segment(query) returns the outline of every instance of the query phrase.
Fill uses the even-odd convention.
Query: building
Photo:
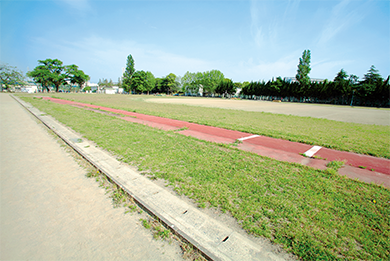
[[[38,87],[35,85],[30,84],[28,85],[22,86],[20,89],[21,92],[30,93],[37,93],[38,91]]]
[[[117,87],[119,86],[114,86],[110,87],[104,87],[103,92],[106,94],[122,94],[124,91],[124,89],[122,88]]]
[[[289,83],[299,82],[298,81],[295,77],[294,77],[285,77],[283,80]],[[320,83],[325,81],[325,79],[311,78],[310,79],[311,83]]]
[[[117,90],[111,87],[104,87],[104,93],[107,94],[116,94],[117,92]]]

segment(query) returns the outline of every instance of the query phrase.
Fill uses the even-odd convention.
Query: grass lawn
[[[330,148],[344,151],[348,151],[380,157],[386,158],[390,158],[390,126],[383,126],[341,122],[324,119],[267,113],[190,106],[170,104],[158,104],[146,102],[148,96],[118,95],[74,94],[51,94],[50,96],[98,105],[164,117],[235,130],[261,135]]]
[[[179,194],[184,194],[193,199],[202,207],[215,207],[231,213],[247,232],[259,236],[264,236],[305,260],[331,260],[335,259],[346,260],[388,260],[390,256],[390,191],[380,186],[359,182],[337,175],[333,169],[322,171],[296,164],[281,162],[237,149],[233,146],[216,144],[181,135],[173,131],[164,131],[125,121],[119,119],[66,105],[62,105],[39,99],[34,99],[30,97],[22,98],[77,131],[86,138],[94,141],[101,147],[120,157],[122,161],[138,166],[139,170],[143,171],[152,177],[167,179]],[[135,110],[141,110],[141,105],[148,105],[141,101]],[[97,103],[108,106],[102,100]],[[123,108],[121,104],[117,104],[116,108]],[[236,113],[231,111],[225,115]]]

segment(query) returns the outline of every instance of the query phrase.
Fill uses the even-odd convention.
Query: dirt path
[[[7,94],[0,94],[0,197],[0,260],[181,260],[180,250],[177,245],[155,240],[149,231],[143,228],[140,223],[138,214],[124,214],[124,210],[120,208],[113,208],[110,200],[103,189],[98,187],[98,183],[91,179],[85,177],[85,170],[80,167],[69,154],[65,152],[50,134],[28,113]]]
[[[390,125],[390,109],[381,109],[360,107],[338,106],[321,105],[317,104],[282,103],[278,103],[266,101],[244,100],[228,100],[224,99],[202,98],[149,98],[144,101],[150,102],[161,103],[182,104],[196,106],[212,107],[228,109],[261,112],[266,112],[291,115],[312,117],[347,122],[382,125]]]

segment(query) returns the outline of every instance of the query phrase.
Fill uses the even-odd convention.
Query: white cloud
[[[79,40],[75,39],[71,41],[67,40],[63,41],[59,40],[58,41],[39,38],[34,39],[33,45],[44,50],[48,57],[61,59],[66,64],[76,64],[84,71],[91,76],[91,80],[96,82],[101,78],[106,78],[115,80],[122,75],[122,70],[126,65],[127,56],[131,54],[135,61],[135,66],[136,70],[141,70],[150,71],[157,77],[162,77],[172,73],[183,76],[186,71],[207,71],[215,68],[212,62],[179,55],[161,50],[158,46],[150,45],[142,45],[136,42],[127,40],[123,41],[116,41],[96,36],[91,36]],[[47,59],[41,57],[38,59]]]
[[[78,10],[79,11],[85,11],[89,9],[90,8],[89,1],[87,0],[58,0],[60,1],[74,9]]]
[[[278,46],[283,39],[285,39],[287,35],[291,35],[291,30],[296,21],[296,17],[299,13],[300,0],[291,0],[277,1],[265,0],[261,1],[255,0],[251,0],[250,5],[250,19],[251,17],[250,32],[255,43],[258,48],[268,48],[274,46]]]
[[[346,67],[351,64],[353,64],[353,60],[345,60],[331,61],[327,59],[328,60],[324,60],[317,62],[311,64],[312,71],[311,69],[310,77],[315,78],[325,78],[325,77],[329,80],[333,80],[337,73],[343,68],[348,72],[346,73],[350,73],[347,69]]]
[[[233,77],[233,81],[255,81],[262,80],[267,81],[275,77],[291,77],[295,76],[298,62],[297,54],[300,52],[294,52],[289,55],[282,58],[274,62],[266,62],[262,61],[254,62],[252,58],[247,61],[240,62],[238,66],[233,71],[229,72]]]
[[[353,8],[349,6],[351,0],[341,0],[338,4],[334,6],[332,10],[331,15],[328,20],[325,24],[319,37],[318,42],[319,45],[322,46],[326,45],[330,41],[338,35],[344,31],[345,31],[354,24],[362,20],[365,16],[360,12],[358,12],[358,8]]]
[[[250,7],[251,23],[251,30],[252,38],[253,36],[255,42],[259,47],[263,46],[264,37],[264,33],[262,28],[263,27],[259,26],[260,21],[259,16],[259,10],[257,6],[257,1],[252,0],[251,3]]]
[[[287,22],[291,22],[291,20],[295,20],[295,16],[298,14],[298,10],[301,0],[288,0],[283,17],[283,24],[285,24]]]

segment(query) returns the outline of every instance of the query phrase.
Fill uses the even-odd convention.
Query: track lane
[[[166,130],[177,130],[187,128],[178,132],[184,135],[219,143],[232,143],[242,138],[251,137],[247,139],[243,139],[237,147],[241,149],[280,160],[297,163],[325,170],[327,162],[336,160],[343,161],[348,165],[357,168],[366,168],[367,172],[372,170],[383,174],[390,175],[390,160],[371,156],[342,151],[339,151],[326,148],[319,149],[313,156],[317,156],[317,159],[301,156],[314,146],[306,144],[278,139],[264,136],[254,136],[253,134],[210,126],[203,125],[177,120],[133,112],[101,106],[71,101],[48,97],[42,97],[43,99],[50,100],[57,103],[89,108],[125,115],[122,119]]]

